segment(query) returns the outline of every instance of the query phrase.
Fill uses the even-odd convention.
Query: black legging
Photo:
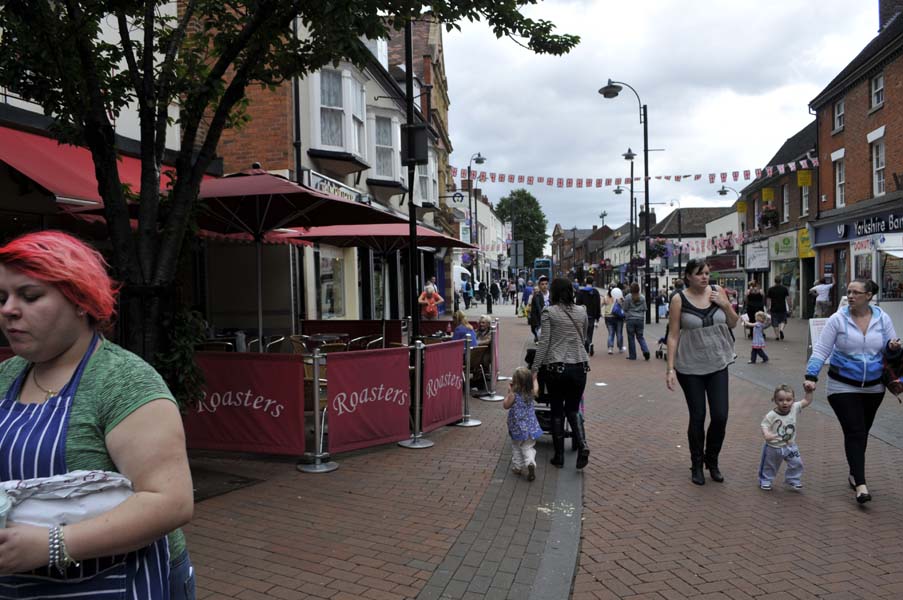
[[[708,460],[717,459],[723,443],[728,415],[728,370],[725,368],[716,372],[702,375],[676,374],[679,383],[684,392],[689,412],[688,439],[692,460]],[[706,403],[707,400],[711,414],[708,432],[705,431]]]
[[[856,485],[865,485],[865,453],[870,429],[884,396],[884,392],[878,393],[844,393],[828,395],[828,400],[836,415],[843,430],[845,451],[850,473],[854,478]]]
[[[579,364],[568,364],[564,366],[564,370],[560,374],[555,368],[545,374],[544,380],[546,384],[550,400],[552,418],[563,418],[564,415],[577,412],[583,395],[586,383],[586,372],[584,364]]]

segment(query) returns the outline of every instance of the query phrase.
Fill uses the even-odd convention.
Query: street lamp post
[[[599,90],[600,94],[609,99],[617,97],[621,90],[626,87],[633,91],[637,98],[640,110],[640,121],[643,126],[644,183],[645,199],[645,255],[646,259],[645,268],[645,288],[648,296],[650,284],[650,277],[648,259],[650,251],[649,224],[649,169],[648,156],[649,152],[648,143],[648,118],[647,105],[643,104],[637,91],[629,84],[609,79],[606,85]],[[651,303],[647,302],[646,324],[651,324]]]
[[[470,218],[469,241],[473,246],[476,240],[477,249],[473,251],[473,257],[471,265],[471,277],[470,285],[475,286],[477,266],[477,258],[479,251],[479,234],[477,220],[476,201],[473,197],[472,191],[473,185],[473,181],[471,169],[474,162],[479,165],[484,163],[486,159],[478,152],[470,157],[467,170],[468,190],[468,208],[470,211]],[[476,229],[476,237],[474,232]]]
[[[601,244],[600,249],[601,249],[600,268],[605,286],[606,288],[607,286],[609,278],[605,271],[605,234],[604,236],[605,219],[607,216],[607,211],[603,210],[600,214],[599,217],[601,221],[601,227],[603,228]]]

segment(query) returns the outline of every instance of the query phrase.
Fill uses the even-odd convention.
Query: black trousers
[[[878,393],[845,393],[828,395],[828,400],[839,421],[843,431],[845,452],[850,471],[857,485],[865,485],[865,453],[870,429],[874,421],[875,415],[883,400],[884,392]]]
[[[563,370],[559,372],[555,368],[546,371],[544,379],[549,394],[552,418],[563,418],[565,414],[577,412],[584,392],[587,378],[584,363],[564,365]]]
[[[684,392],[689,414],[689,423],[687,433],[692,460],[717,459],[723,444],[728,416],[729,395],[728,376],[728,368],[716,372],[702,375],[676,374],[679,383]],[[707,403],[710,411],[710,421],[708,431],[705,430],[706,410]]]

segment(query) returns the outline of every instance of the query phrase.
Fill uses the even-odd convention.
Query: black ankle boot
[[[571,451],[578,451],[579,449],[578,438],[572,434],[571,437]],[[583,415],[578,412],[578,417],[582,423],[583,420]]]
[[[577,469],[582,469],[587,465],[590,452],[586,440],[583,420],[578,412],[567,413],[567,419],[572,431],[573,439],[578,451],[576,466]]]
[[[707,458],[705,461],[705,466],[709,471],[710,476],[712,480],[720,483],[724,481],[724,477],[720,471],[717,457],[712,458]]]
[[[552,432],[554,455],[550,461],[551,465],[561,468],[564,464],[564,420],[560,417],[552,417]]]
[[[702,459],[698,459],[694,458],[691,464],[691,479],[694,484],[699,485],[705,485],[705,479],[703,467],[703,463]]]

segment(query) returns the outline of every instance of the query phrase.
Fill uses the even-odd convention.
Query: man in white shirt
[[[830,316],[832,305],[830,294],[834,284],[828,283],[826,278],[822,277],[809,291],[810,294],[816,295],[816,301],[815,318],[825,318]]]

